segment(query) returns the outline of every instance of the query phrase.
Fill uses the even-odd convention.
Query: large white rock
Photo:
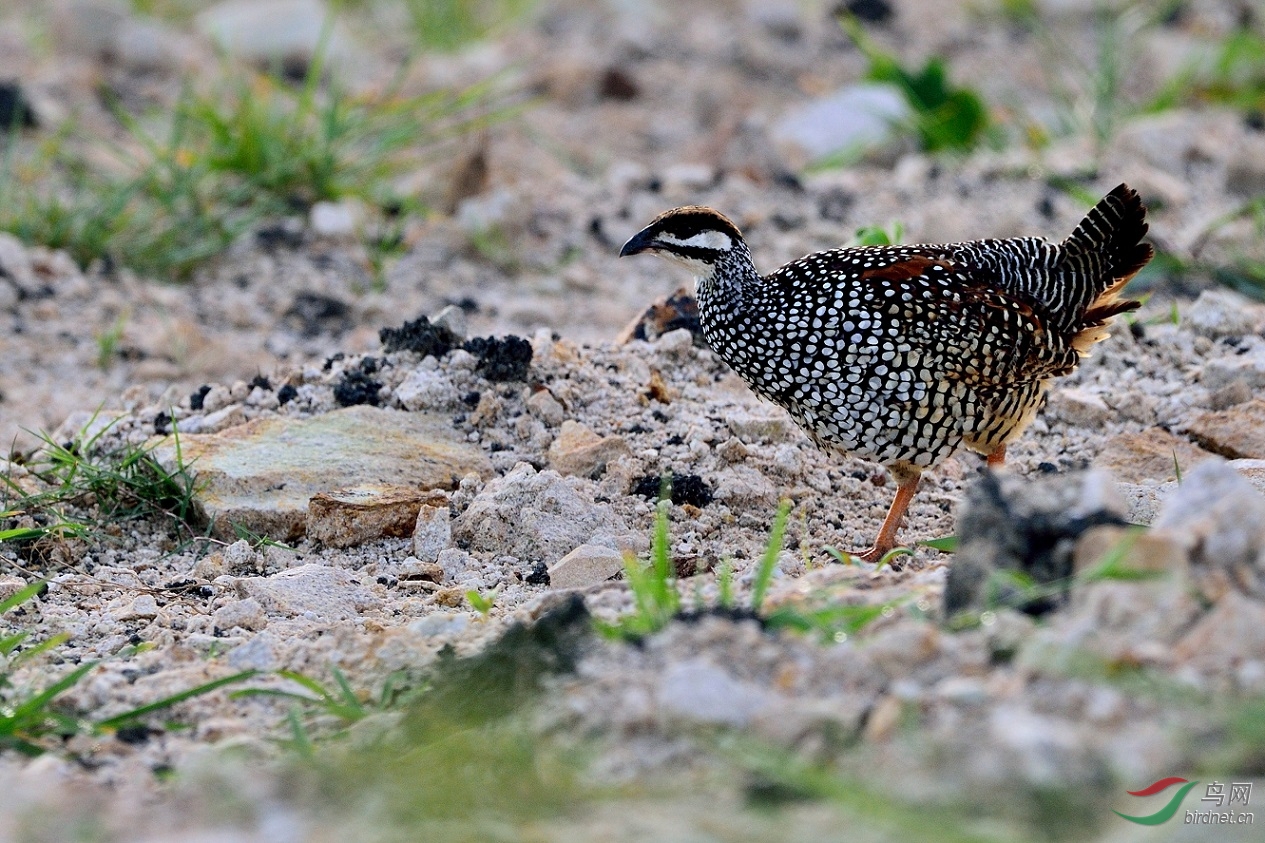
[[[834,93],[793,109],[784,115],[772,126],[771,134],[774,141],[790,159],[807,163],[819,160],[836,153],[854,151],[878,145],[890,137],[893,124],[908,120],[912,113],[900,92],[892,86],[868,83],[848,86]]]

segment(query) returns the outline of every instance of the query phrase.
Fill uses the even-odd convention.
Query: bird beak
[[[626,242],[621,250],[619,256],[624,257],[638,254],[653,248],[654,240],[648,229],[644,229]]]

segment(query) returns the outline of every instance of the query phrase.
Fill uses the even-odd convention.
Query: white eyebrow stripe
[[[714,230],[706,230],[693,235],[687,238],[681,239],[667,232],[660,234],[658,239],[668,244],[678,246],[709,249],[719,251],[729,251],[732,247],[732,242],[729,236],[722,232]]]

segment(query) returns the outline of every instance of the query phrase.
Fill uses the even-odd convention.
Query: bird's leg
[[[987,467],[991,470],[995,470],[1003,466],[1006,458],[1006,446],[1002,445],[986,457]]]
[[[873,546],[863,552],[849,554],[862,561],[873,563],[878,561],[897,545],[896,533],[919,484],[921,475],[915,473],[911,478],[901,481],[895,496]]]

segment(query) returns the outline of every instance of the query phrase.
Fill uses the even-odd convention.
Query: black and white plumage
[[[900,487],[874,546],[858,556],[873,561],[895,546],[895,533],[922,474],[964,446],[987,456],[992,467],[1002,463],[1006,448],[1033,419],[1053,378],[1070,373],[1093,344],[1105,338],[1111,318],[1140,305],[1118,297],[1124,285],[1154,254],[1140,239],[1146,234],[1145,209],[1136,192],[1121,184],[1094,207],[1069,238],[1056,245],[1037,237],[955,243],[832,249],[807,255],[761,277],[738,228],[718,211],[694,205],[662,213],[623,247],[621,257],[650,251],[695,271],[700,322],[707,342],[758,394],[784,407],[819,446],[876,461],[890,470]]]

